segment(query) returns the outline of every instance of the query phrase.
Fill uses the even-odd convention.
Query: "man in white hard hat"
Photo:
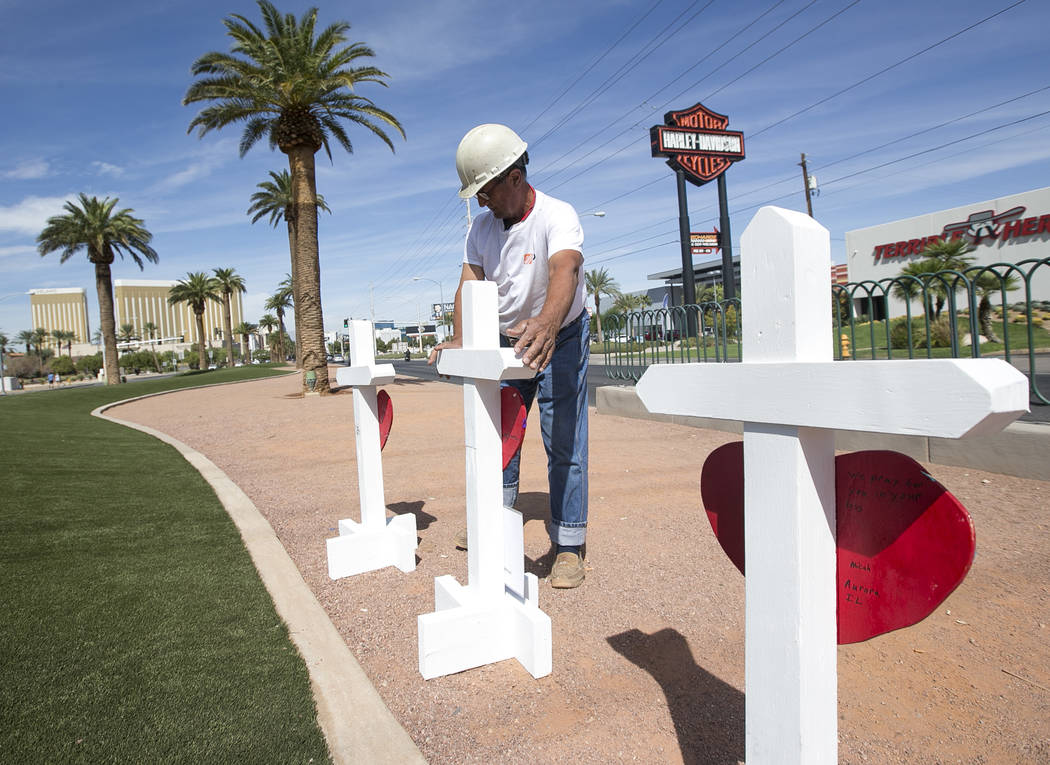
[[[589,352],[589,320],[584,305],[582,228],[573,206],[537,191],[526,181],[527,145],[510,127],[485,123],[468,132],[457,149],[456,163],[461,183],[460,198],[475,197],[484,210],[475,218],[467,237],[460,286],[456,293],[453,337],[435,348],[428,361],[433,364],[442,348],[461,347],[461,287],[466,280],[491,280],[498,284],[500,333],[503,345],[512,346],[526,364],[538,372],[533,379],[507,382],[519,390],[528,408],[538,396],[542,437],[547,454],[551,521],[547,529],[557,553],[549,579],[554,588],[577,588],[585,578],[583,559],[588,503],[588,424],[586,380]],[[504,504],[513,507],[518,495],[520,451],[504,471]]]

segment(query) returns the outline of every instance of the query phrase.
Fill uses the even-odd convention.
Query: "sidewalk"
[[[324,539],[335,535],[338,518],[359,518],[350,391],[303,399],[297,375],[249,383],[176,393],[115,408],[111,414],[158,428],[208,456],[258,507],[385,704],[430,763],[501,762],[734,762],[743,759],[743,579],[718,547],[699,502],[698,478],[706,453],[737,436],[678,424],[595,413],[591,417],[590,515],[587,581],[578,590],[556,591],[541,582],[540,606],[553,621],[554,672],[536,681],[513,660],[425,682],[418,673],[416,616],[433,611],[433,578],[447,573],[466,583],[466,555],[452,546],[465,515],[462,389],[457,385],[400,378],[386,388],[394,404],[394,426],[383,456],[386,504],[393,513],[415,513],[420,540],[416,572],[406,575],[392,568],[335,581],[328,580]],[[1050,528],[1045,501],[1050,484],[964,468],[926,465],[969,509],[977,526],[978,554],[969,577],[942,607],[917,626],[839,649],[840,761],[971,761],[976,752],[989,761],[1043,762],[1050,753],[1045,727],[1050,701],[1037,689],[1049,687]],[[519,507],[525,517],[526,569],[544,579],[552,562],[542,520],[547,514],[545,463],[534,414],[525,439]],[[349,702],[340,711],[354,725],[362,711]]]

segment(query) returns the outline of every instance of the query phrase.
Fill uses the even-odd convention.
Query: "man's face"
[[[513,193],[521,174],[516,172],[516,167],[502,173],[487,184],[475,195],[480,207],[488,207],[496,218],[502,219],[513,216],[511,208],[514,197]]]

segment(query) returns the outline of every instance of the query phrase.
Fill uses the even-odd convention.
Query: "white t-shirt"
[[[464,263],[482,267],[486,280],[497,283],[500,332],[505,334],[507,329],[524,320],[539,315],[546,298],[549,273],[548,257],[561,250],[574,250],[582,253],[583,233],[577,213],[570,204],[536,191],[534,207],[524,219],[505,230],[503,221],[493,216],[487,208],[474,219],[466,240]],[[572,304],[563,323],[563,327],[577,318],[584,307],[584,279],[581,271]]]

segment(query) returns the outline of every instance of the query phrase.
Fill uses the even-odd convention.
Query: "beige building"
[[[75,356],[93,352],[88,346],[90,339],[86,290],[82,288],[45,288],[29,290],[32,328],[41,328],[51,332],[58,330],[74,332],[73,349]],[[49,336],[43,346],[57,350],[57,343]],[[78,346],[84,346],[83,350],[78,350]]]
[[[168,305],[169,290],[178,282],[163,280],[116,280],[114,298],[117,330],[123,324],[128,323],[134,325],[136,334],[143,339],[148,339],[142,327],[151,321],[157,328],[154,337],[164,340],[182,337],[184,341],[183,347],[187,347],[196,341],[196,321],[192,309],[186,304]],[[203,318],[206,342],[210,347],[220,345],[223,330],[222,303],[208,300]],[[231,297],[231,326],[235,326],[243,320],[243,307],[240,293],[234,293]]]

